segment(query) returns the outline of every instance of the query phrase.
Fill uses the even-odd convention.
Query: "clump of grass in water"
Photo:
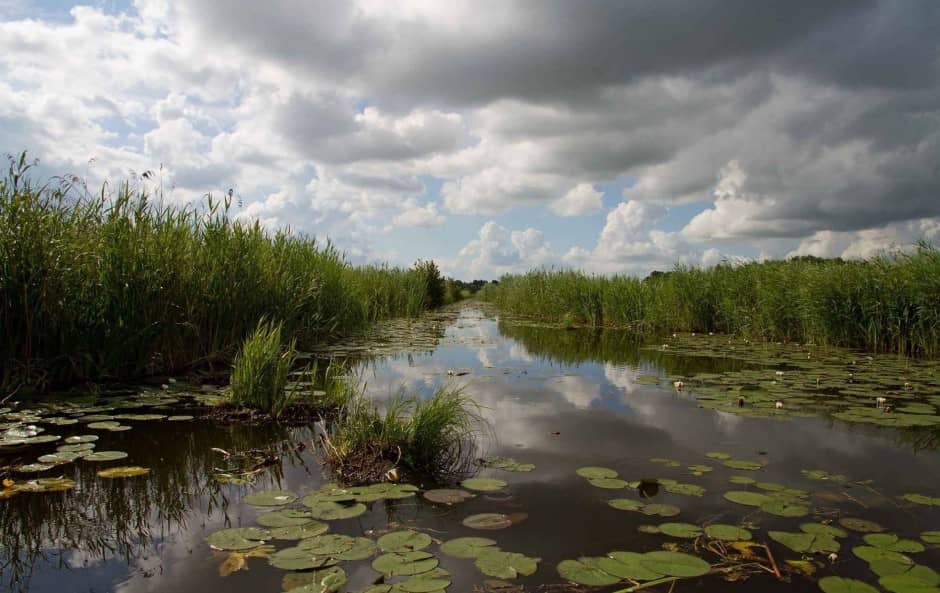
[[[477,404],[459,389],[443,387],[427,400],[400,395],[387,402],[382,410],[360,390],[351,395],[335,419],[328,425],[323,439],[326,452],[326,463],[346,483],[370,483],[382,480],[390,469],[401,466],[406,471],[443,481],[469,471],[476,449],[476,437],[483,425]]]
[[[296,347],[296,340],[291,340],[286,347],[282,344],[283,323],[274,324],[263,320],[258,325],[254,333],[246,339],[235,357],[231,379],[231,401],[238,406],[260,410],[276,418],[292,403],[294,392],[286,391],[288,376],[297,356]]]

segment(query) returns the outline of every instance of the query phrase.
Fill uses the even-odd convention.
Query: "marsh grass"
[[[573,271],[540,270],[501,278],[498,285],[488,285],[478,294],[481,299],[493,302],[503,311],[571,326],[628,327],[645,333],[684,332],[709,332],[737,334],[760,340],[808,342],[925,357],[940,357],[940,250],[923,242],[913,250],[858,261],[824,260],[813,257],[737,265],[721,265],[707,270],[681,266],[667,273],[655,273],[644,279],[626,276],[597,277]]]
[[[335,419],[328,425],[324,439],[327,463],[345,482],[364,483],[382,480],[385,472],[393,467],[401,467],[409,472],[438,480],[446,480],[466,472],[472,463],[476,447],[476,437],[485,425],[476,403],[456,388],[442,387],[426,400],[400,394],[386,402],[382,408],[359,390],[350,397]]]
[[[0,180],[0,358],[3,362],[0,385],[9,391],[24,387],[36,389],[87,381],[124,380],[151,374],[178,374],[197,368],[227,371],[236,350],[263,317],[281,324],[284,340],[295,339],[299,349],[336,339],[383,317],[416,315],[432,305],[444,282],[430,288],[427,268],[352,267],[333,245],[285,230],[270,233],[258,224],[236,220],[230,214],[228,201],[209,198],[200,206],[168,206],[129,182],[93,195],[68,180],[54,179],[40,186],[30,180],[30,164],[23,155],[11,161],[6,177]]]
[[[291,340],[286,346],[282,342],[283,323],[275,324],[262,320],[253,334],[246,338],[241,348],[235,356],[231,378],[231,400],[235,405],[260,410],[276,418],[292,404],[296,392],[285,390],[289,374],[296,360],[296,340]]]

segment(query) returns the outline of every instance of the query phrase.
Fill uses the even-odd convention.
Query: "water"
[[[746,366],[734,361],[670,356],[641,349],[630,336],[514,326],[498,322],[493,314],[470,304],[446,324],[439,346],[430,353],[389,356],[365,363],[360,370],[371,394],[382,398],[401,390],[426,396],[443,384],[460,385],[478,402],[490,428],[479,437],[480,456],[503,455],[537,465],[529,474],[485,469],[482,474],[508,481],[507,489],[444,508],[416,498],[374,503],[364,516],[331,522],[331,533],[374,536],[394,528],[420,529],[441,540],[470,535],[494,538],[503,549],[542,558],[536,574],[515,580],[531,592],[562,582],[555,568],[560,560],[601,555],[612,550],[651,551],[670,543],[688,548],[689,541],[638,532],[638,526],[674,521],[698,524],[746,522],[759,542],[768,542],[780,567],[801,556],[766,537],[769,530],[797,531],[800,523],[850,516],[874,520],[902,537],[916,539],[922,531],[940,529],[940,507],[914,506],[898,500],[904,493],[940,494],[940,461],[935,434],[842,423],[820,418],[773,419],[749,418],[697,407],[694,394],[643,384],[639,377],[725,371]],[[248,558],[246,569],[222,578],[218,569],[227,554],[213,551],[203,541],[208,534],[227,526],[252,526],[261,509],[239,503],[246,492],[277,487],[303,495],[327,483],[312,447],[312,430],[256,426],[222,426],[200,419],[189,423],[131,422],[132,431],[103,434],[97,448],[127,451],[127,464],[152,468],[148,476],[119,480],[100,480],[94,472],[108,465],[79,461],[56,471],[79,482],[74,491],[58,494],[22,494],[0,502],[0,591],[171,591],[200,593],[219,587],[236,592],[279,591],[284,571],[271,567],[264,558]],[[877,577],[850,550],[861,543],[861,533],[844,537],[835,565],[819,555],[817,577],[790,575],[785,583],[766,572],[729,584],[719,574],[677,583],[674,591],[817,591],[816,578],[834,574],[876,583]],[[702,498],[659,491],[648,501],[680,507],[681,515],[668,519],[610,508],[605,501],[618,497],[639,498],[630,491],[595,488],[574,472],[581,466],[607,466],[628,480],[670,478],[706,488]],[[734,474],[808,491],[814,515],[802,518],[777,517],[724,500],[723,492],[750,488],[728,484]],[[220,485],[207,477],[225,462],[215,448],[235,452],[278,445],[283,450],[280,463],[263,468],[251,486]],[[450,592],[470,592],[487,580],[470,561],[446,557],[432,548],[454,580]],[[503,531],[479,532],[461,526],[463,517],[481,512],[526,513],[527,519]],[[380,576],[364,561],[343,563],[350,580],[345,591],[361,591]],[[710,450],[765,464],[759,472],[735,471],[703,455]],[[809,479],[800,472],[817,468],[850,477],[847,485]],[[918,563],[940,570],[940,548],[909,555]],[[76,425],[48,431],[65,436],[89,431]],[[715,470],[695,477],[686,466],[705,463]],[[663,457],[682,463],[678,468],[649,460]],[[714,563],[720,559],[700,549],[694,553]]]

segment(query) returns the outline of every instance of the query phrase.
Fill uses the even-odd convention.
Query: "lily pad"
[[[709,458],[722,461],[731,459],[731,455],[723,452],[708,452],[705,456]]]
[[[413,551],[401,553],[390,553],[379,556],[372,563],[373,569],[387,576],[409,576],[418,575],[429,571],[437,567],[439,561],[429,553],[422,551]]]
[[[770,531],[768,534],[771,538],[794,551],[800,553],[827,553],[838,552],[841,546],[833,537],[827,534],[818,534],[799,532]]]
[[[376,544],[366,537],[355,537],[339,534],[325,534],[303,539],[296,547],[310,552],[317,556],[326,556],[345,561],[361,560],[374,555],[376,548]]]
[[[591,466],[583,467],[576,470],[576,473],[580,476],[587,479],[609,479],[618,478],[618,473],[610,468]]]
[[[506,579],[532,575],[536,572],[540,558],[529,557],[523,554],[492,549],[484,551],[476,557],[475,564],[480,571],[489,576]]]
[[[804,532],[816,535],[827,535],[836,538],[846,537],[848,535],[845,531],[834,526],[820,523],[805,523],[800,525],[800,529]]]
[[[760,463],[751,461],[741,460],[725,460],[722,465],[733,469],[749,471],[755,471],[760,469],[763,467]]]
[[[311,505],[307,503],[306,497],[303,503],[310,508],[310,513],[314,518],[328,521],[344,519],[355,517],[361,515],[367,510],[365,505],[359,502],[349,505],[345,505],[340,503],[327,501],[319,501]]]
[[[623,480],[615,478],[596,478],[588,480],[590,484],[595,487],[605,489],[622,489],[627,487],[628,483]]]
[[[424,498],[434,503],[451,505],[463,502],[475,496],[471,493],[464,490],[456,489],[433,489],[423,493]]]
[[[493,457],[481,460],[482,465],[493,468],[516,472],[530,472],[535,469],[535,465],[528,463],[522,463],[514,459],[505,457]]]
[[[488,549],[497,545],[496,541],[488,538],[476,537],[463,537],[450,540],[443,543],[440,547],[440,551],[446,555],[458,558],[475,558]]]
[[[291,492],[279,490],[274,490],[270,491],[260,491],[251,493],[243,497],[242,501],[247,504],[254,506],[260,506],[264,507],[273,506],[281,506],[292,503],[297,499],[297,495]]]
[[[809,514],[810,509],[804,505],[798,504],[783,500],[771,500],[760,505],[761,510],[770,514],[783,517],[802,517]]]
[[[666,491],[675,494],[686,495],[700,497],[704,495],[706,491],[703,487],[693,484],[673,483],[669,483],[664,486]]]
[[[312,551],[297,547],[290,547],[281,550],[270,556],[269,561],[272,566],[285,570],[308,570],[328,567],[337,563],[337,559],[327,556],[316,556]]]
[[[607,504],[613,508],[626,511],[639,511],[644,507],[644,503],[631,499],[620,498],[607,501]]]
[[[901,553],[871,546],[857,546],[852,549],[854,555],[869,563],[880,561],[888,561],[903,564],[913,564],[913,560]]]
[[[678,515],[680,512],[680,508],[667,504],[656,503],[654,504],[646,504],[641,510],[641,512],[647,515],[655,515],[665,517],[670,517]]]
[[[921,533],[920,538],[925,542],[929,544],[940,544],[940,531],[928,531]]]
[[[432,543],[432,538],[427,534],[409,530],[403,530],[386,534],[380,537],[377,542],[380,549],[387,552],[404,552],[424,549]]]
[[[918,494],[905,494],[902,498],[906,501],[921,505],[930,506],[940,506],[940,497],[934,497]]]
[[[924,546],[917,541],[906,539],[900,539],[897,535],[884,533],[869,533],[863,537],[865,543],[871,546],[896,552],[907,553],[918,553],[924,551]]]
[[[647,581],[657,579],[663,577],[663,574],[653,571],[643,565],[642,560],[644,555],[636,552],[620,551],[613,551],[608,554],[606,558],[599,558],[595,566],[610,574],[621,578],[639,581]]]
[[[885,532],[885,528],[879,524],[868,520],[857,518],[847,517],[839,518],[839,524],[848,529],[853,531],[867,533]]]
[[[296,572],[285,575],[282,581],[282,589],[289,593],[332,593],[341,589],[349,580],[344,570],[336,566],[310,572]]]
[[[608,573],[594,566],[585,563],[579,560],[563,560],[557,566],[557,570],[561,577],[569,581],[588,586],[603,586],[612,585],[620,582],[621,578]]]
[[[329,529],[329,525],[319,521],[314,521],[299,525],[294,525],[272,528],[271,533],[272,539],[281,540],[299,540],[317,536],[326,533]]]
[[[685,578],[701,576],[708,573],[711,568],[709,564],[700,558],[685,553],[665,551],[657,551],[644,554],[640,562],[646,568],[654,572],[660,573],[666,576],[672,576]]]
[[[66,452],[74,453],[75,452],[92,451],[95,447],[95,443],[81,443],[68,445],[64,445],[57,447],[56,451],[65,453]]]
[[[82,458],[86,461],[113,461],[126,458],[128,456],[127,453],[120,451],[96,451],[98,452],[90,453]]]
[[[940,589],[940,579],[923,578],[909,573],[893,575],[883,577],[879,579],[879,584],[892,593],[937,593]]]
[[[487,492],[499,490],[507,486],[506,482],[498,479],[490,478],[470,478],[462,481],[461,484],[466,489],[471,490]]]
[[[709,538],[725,541],[747,541],[751,540],[752,536],[751,532],[738,526],[723,524],[713,524],[705,527],[704,532]]]
[[[702,534],[702,529],[697,525],[686,523],[663,523],[658,526],[660,531],[664,534],[672,537],[694,539]]]
[[[772,499],[767,495],[762,493],[749,491],[729,491],[724,494],[725,499],[738,504],[749,506],[754,506],[758,507],[764,504],[771,502]]]
[[[840,577],[828,576],[819,580],[818,584],[821,590],[825,593],[879,593],[877,589],[868,584],[858,580]]]
[[[500,513],[484,513],[468,516],[461,522],[465,526],[473,529],[484,530],[498,530],[508,528],[513,524],[512,520],[508,515]]]
[[[38,463],[57,465],[73,462],[87,453],[78,450],[77,452],[58,452],[51,454],[42,455],[37,459]]]
[[[306,525],[315,521],[311,514],[307,511],[296,509],[281,509],[260,514],[257,519],[258,523],[266,527],[276,528],[285,527]]]
[[[393,590],[402,591],[409,593],[437,593],[446,589],[451,583],[449,579],[431,578],[427,578],[420,574],[419,576],[410,578],[398,583],[394,586]]]
[[[139,466],[120,466],[98,471],[97,474],[100,477],[109,479],[135,477],[149,474],[150,469]]]
[[[216,549],[229,551],[246,550],[260,546],[264,541],[270,537],[270,533],[262,529],[251,527],[245,528],[235,528],[225,529],[212,533],[206,538],[206,542],[212,547]]]

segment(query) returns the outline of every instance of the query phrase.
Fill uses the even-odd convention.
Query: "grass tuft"
[[[245,340],[234,360],[231,378],[231,401],[238,406],[260,410],[276,418],[292,403],[294,392],[285,390],[291,369],[297,356],[294,339],[285,347],[282,343],[282,323],[275,324],[261,320],[254,333]]]

